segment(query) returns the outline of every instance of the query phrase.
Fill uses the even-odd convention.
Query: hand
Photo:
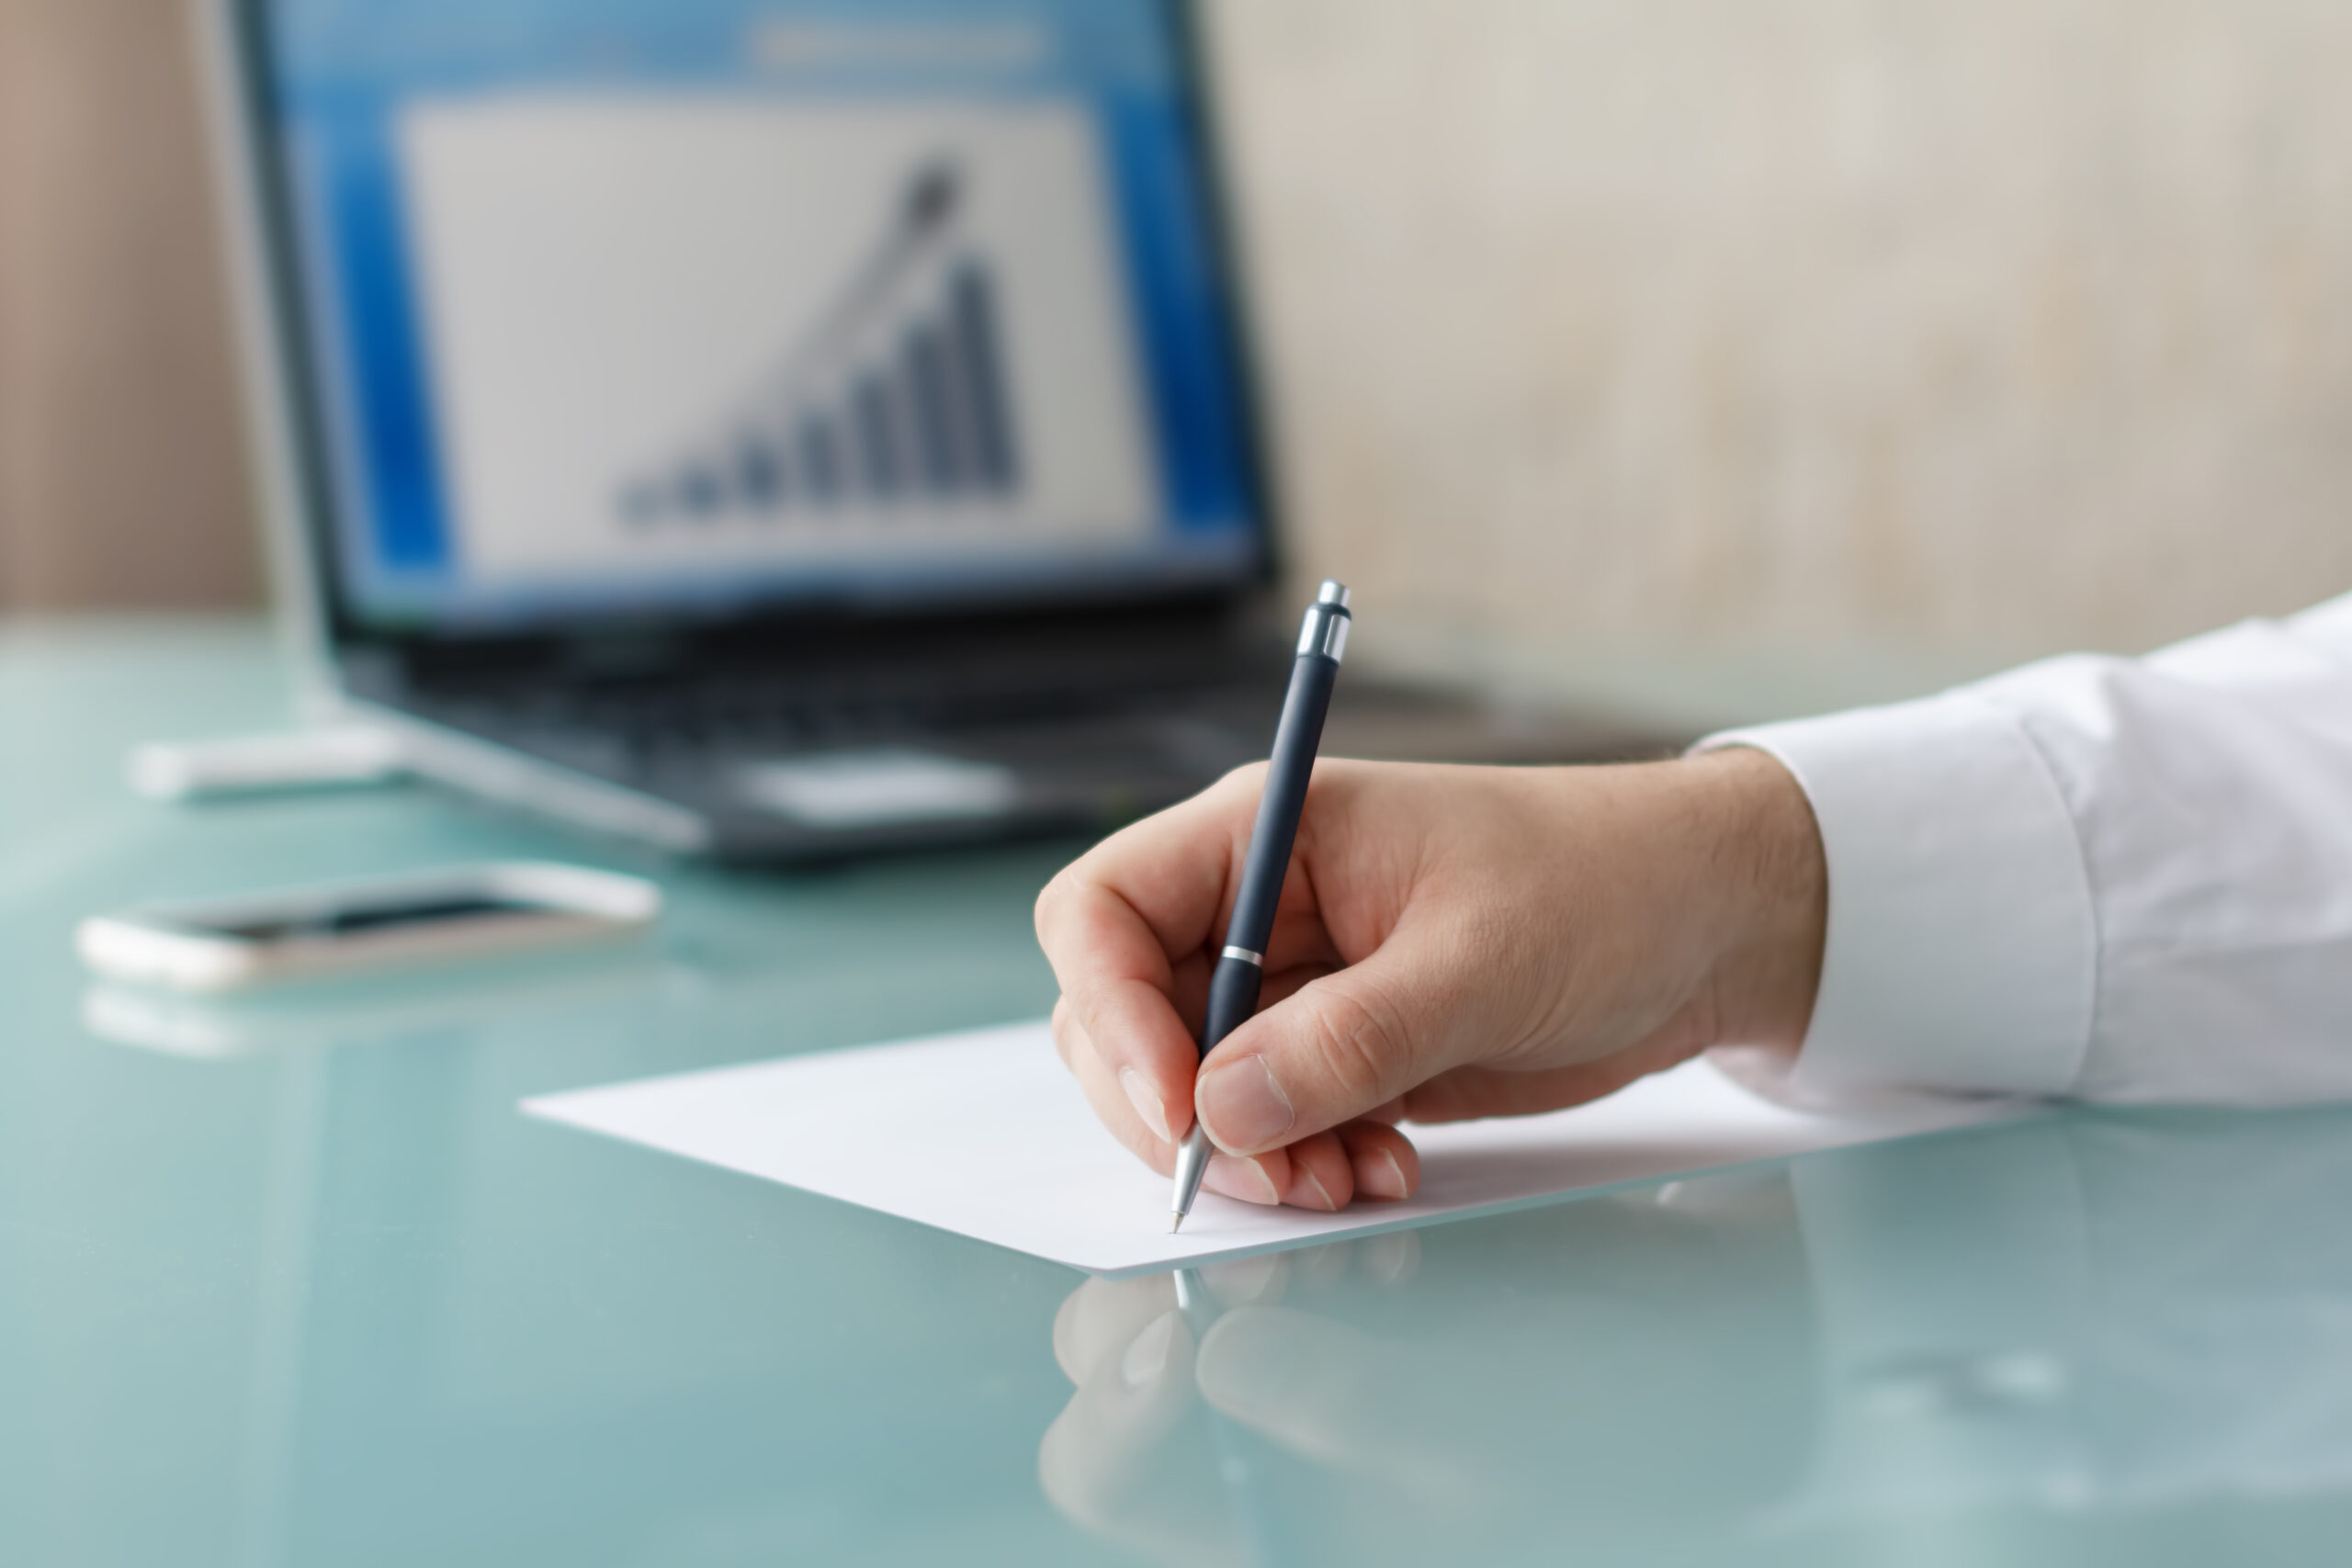
[[[1579,769],[1456,768],[1326,761],[1317,764],[1268,948],[1261,1010],[1201,1061],[1194,1044],[1261,790],[1263,768],[1240,770],[1201,795],[1118,833],[1058,874],[1039,897],[1036,929],[1063,990],[1052,1021],[1057,1046],[1104,1124],[1163,1175],[1197,1113],[1216,1147],[1205,1184],[1231,1198],[1335,1211],[1357,1197],[1404,1199],[1419,1185],[1419,1158],[1395,1123],[1545,1111],[1588,1101],[1723,1043],[1795,1050],[1804,1035],[1819,976],[1827,884],[1819,836],[1800,787],[1764,752],[1735,749],[1667,763]]]

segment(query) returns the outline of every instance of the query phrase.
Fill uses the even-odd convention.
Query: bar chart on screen
[[[944,158],[926,162],[911,175],[889,221],[831,303],[757,387],[715,420],[701,440],[625,484],[616,499],[618,515],[637,528],[736,524],[820,524],[864,513],[884,519],[910,508],[974,512],[1018,502],[1022,479],[1020,431],[994,265],[964,244],[957,220],[966,181],[957,164]]]
[[[606,99],[585,97],[452,100],[413,110],[402,138],[403,179],[416,223],[442,437],[467,568],[480,579],[524,581],[613,569],[699,570],[775,562],[950,558],[1148,538],[1158,525],[1159,487],[1095,129],[1066,106]]]

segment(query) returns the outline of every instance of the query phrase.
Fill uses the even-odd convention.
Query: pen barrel
[[[1238,958],[1222,957],[1212,973],[1205,1021],[1199,1047],[1204,1058],[1223,1038],[1255,1014],[1261,987],[1262,972],[1259,965]]]
[[[1265,784],[1226,943],[1261,953],[1270,935],[1339,669],[1339,661],[1320,652],[1298,655],[1277,728]]]

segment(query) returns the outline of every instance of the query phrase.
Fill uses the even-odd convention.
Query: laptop
[[[425,776],[582,825],[724,859],[796,861],[1038,832],[1101,830],[1184,796],[1267,747],[1296,612],[1279,599],[1283,560],[1193,6],[1170,0],[212,0],[210,35],[253,393],[281,591],[325,710],[390,732]],[[1385,686],[1351,672],[1331,723],[1334,753],[1500,760],[1622,755],[1657,743],[1618,727],[1503,720],[1455,694]]]

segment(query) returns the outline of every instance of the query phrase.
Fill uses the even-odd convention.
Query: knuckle
[[[1359,983],[1333,992],[1315,1013],[1317,1027],[1316,1051],[1326,1070],[1352,1104],[1374,1104],[1393,1097],[1401,1080],[1409,1082],[1412,1043],[1401,1012],[1379,987]]]
[[[1033,923],[1041,944],[1051,943],[1055,930],[1075,897],[1080,862],[1061,868],[1042,888],[1034,906]]]
[[[1227,771],[1212,788],[1209,793],[1220,795],[1247,794],[1254,795],[1262,789],[1262,781],[1270,770],[1270,763],[1261,760],[1240,764]]]

